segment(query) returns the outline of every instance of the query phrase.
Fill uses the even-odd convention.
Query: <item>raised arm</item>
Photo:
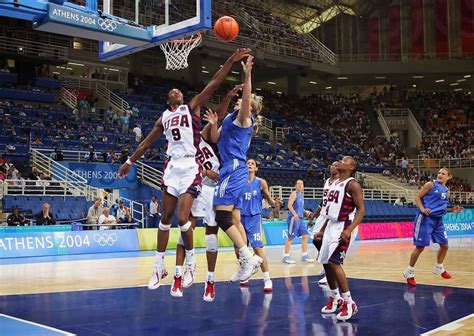
[[[415,202],[416,204],[419,209],[423,214],[428,215],[431,213],[431,209],[428,209],[424,207],[421,199],[424,196],[434,187],[434,183],[432,182],[427,182],[418,193],[416,197],[415,198]]]
[[[201,92],[191,99],[189,104],[192,110],[194,111],[198,108],[205,106],[207,102],[215,91],[216,91],[231,69],[233,63],[239,61],[247,55],[252,50],[248,48],[244,48],[242,49],[237,49],[227,60],[224,64],[222,68],[218,71],[216,73],[211,80]]]
[[[215,111],[217,113],[219,124],[226,117],[230,103],[231,102],[233,97],[237,96],[242,89],[244,85],[243,84],[239,84],[234,87],[231,91],[229,91],[222,101],[218,106]]]
[[[261,189],[263,196],[270,205],[270,206],[275,207],[276,203],[276,200],[272,198],[270,192],[269,193],[269,188],[267,183],[266,180],[262,179],[261,184]]]
[[[209,123],[203,128],[201,136],[206,142],[216,144],[218,141],[220,133],[217,124],[218,126],[218,117],[216,113],[209,109],[205,112],[203,119]]]
[[[152,130],[148,135],[139,145],[135,151],[129,159],[119,168],[118,173],[119,177],[123,177],[128,174],[133,163],[139,159],[143,155],[147,149],[149,149],[159,136],[163,134],[163,128],[161,120],[161,116],[156,122]]]
[[[348,192],[352,196],[355,206],[357,210],[356,211],[355,216],[352,222],[341,234],[341,239],[350,240],[352,231],[361,223],[365,215],[365,204],[364,204],[362,188],[358,182],[353,180],[353,181],[349,182]]]
[[[242,100],[241,107],[237,115],[237,119],[242,127],[246,128],[251,126],[251,102],[252,80],[252,76],[251,71],[252,73],[253,59],[254,58],[251,54],[247,59],[245,63],[241,62],[245,74],[244,85],[242,91]]]

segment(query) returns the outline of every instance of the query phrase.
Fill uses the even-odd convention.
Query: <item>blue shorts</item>
[[[444,226],[442,217],[427,216],[421,213],[418,213],[415,218],[414,229],[414,245],[419,246],[430,246],[430,238],[434,243],[443,244],[448,244],[447,233]]]
[[[287,220],[288,230],[288,236],[291,238],[299,237],[303,235],[307,235],[309,234],[307,226],[304,222],[305,221],[301,219],[297,221],[293,217],[289,217]]]
[[[244,161],[235,160],[227,163],[219,169],[219,179],[218,184],[216,187],[213,202],[213,206],[224,205],[235,205],[239,204],[239,200],[243,189],[248,179],[248,167]]]
[[[263,246],[262,238],[261,215],[256,215],[252,216],[241,216],[241,222],[245,229],[246,234],[252,248],[262,248]]]

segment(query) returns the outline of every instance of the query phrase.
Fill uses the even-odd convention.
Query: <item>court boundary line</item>
[[[460,322],[470,318],[474,318],[474,314],[470,314],[457,320],[450,322],[439,327],[430,331],[424,333],[419,336],[428,336],[433,334],[439,331],[445,331],[449,332],[457,329],[459,328],[444,330],[445,328],[450,326],[451,325],[455,325]]]
[[[0,317],[3,317],[2,316],[8,319],[10,319],[21,322],[36,326],[41,328],[54,331],[62,334],[68,336],[75,336],[77,335],[63,330],[62,330],[52,327],[38,323],[26,320],[9,315],[5,314],[0,314]]]

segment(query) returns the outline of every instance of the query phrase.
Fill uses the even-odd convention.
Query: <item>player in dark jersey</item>
[[[439,275],[445,279],[450,279],[452,276],[444,269],[443,262],[446,256],[448,248],[448,243],[447,234],[443,222],[443,215],[449,212],[460,212],[463,208],[457,207],[448,210],[449,200],[449,190],[446,186],[447,181],[453,177],[447,168],[441,168],[438,173],[436,180],[426,183],[419,192],[415,200],[416,204],[419,209],[419,213],[415,216],[414,235],[413,240],[415,247],[411,255],[409,265],[404,274],[404,276],[410,286],[416,286],[416,282],[414,277],[415,265],[420,255],[423,251],[425,247],[430,245],[430,239],[435,243],[439,243],[440,247],[437,256],[437,262],[432,271],[434,274]]]

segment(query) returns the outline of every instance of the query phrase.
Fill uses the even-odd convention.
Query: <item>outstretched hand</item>
[[[238,95],[239,93],[243,88],[244,84],[239,84],[237,85],[233,88],[233,89],[229,91],[227,95],[230,97],[234,97]]]
[[[203,117],[203,120],[207,121],[209,124],[213,125],[218,122],[218,117],[217,113],[216,113],[210,109],[207,109]]]
[[[251,72],[253,65],[253,61],[254,57],[251,55],[249,55],[245,63],[242,60],[241,63],[242,67],[245,74],[249,74]]]
[[[128,175],[129,172],[131,167],[129,164],[125,163],[119,168],[118,173],[119,178],[123,178]]]
[[[251,51],[251,49],[249,48],[238,48],[240,49],[236,49],[236,50],[231,56],[232,61],[235,62],[239,61],[248,56]]]

